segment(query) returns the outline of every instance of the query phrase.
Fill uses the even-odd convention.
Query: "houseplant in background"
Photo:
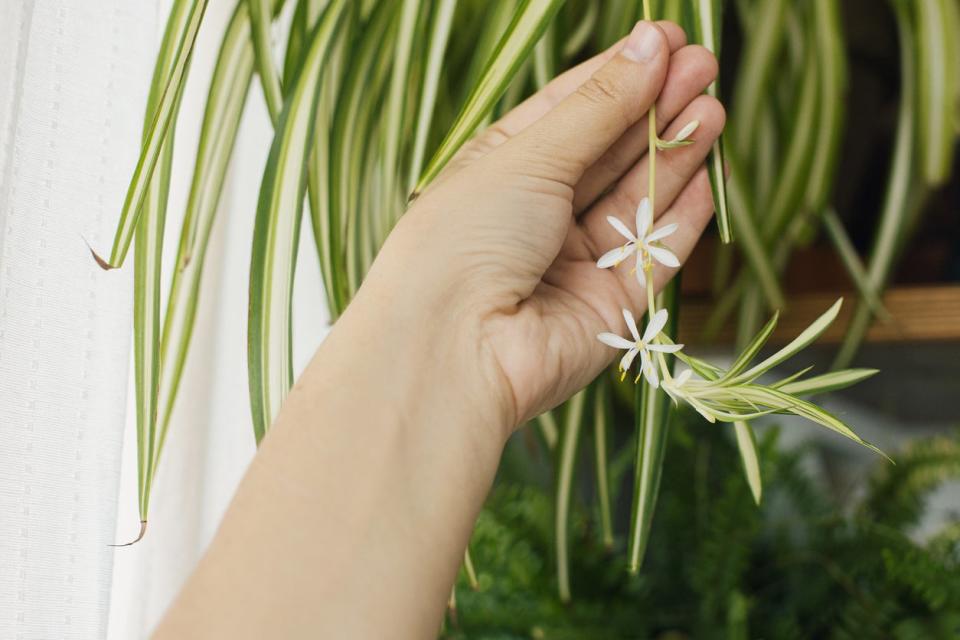
[[[733,15],[744,35],[733,87],[730,127],[708,160],[721,242],[714,267],[716,298],[707,332],[736,312],[739,354],[728,367],[716,367],[672,345],[679,322],[680,285],[675,281],[657,297],[647,288],[649,335],[641,335],[632,316],[625,318],[632,337],[603,336],[604,342],[627,349],[623,374],[637,354],[647,376],[636,375],[632,440],[613,438],[613,397],[627,388],[604,376],[562,407],[537,419],[540,448],[555,471],[553,534],[559,600],[570,600],[571,505],[582,426],[590,425],[596,460],[597,511],[603,545],[615,548],[623,535],[627,554],[610,556],[609,565],[639,573],[650,534],[671,423],[684,402],[733,437],[750,496],[760,503],[765,454],[775,458],[771,444],[760,448],[748,421],[774,412],[800,415],[863,443],[843,422],[801,397],[849,386],[874,374],[872,369],[844,369],[806,378],[807,370],[766,385],[758,378],[813,342],[837,318],[839,301],[788,344],[765,359],[758,356],[777,325],[776,311],[789,304],[781,278],[792,252],[822,229],[834,244],[860,297],[837,361],[849,364],[874,315],[885,316],[880,292],[905,246],[925,194],[949,178],[960,86],[960,10],[954,0],[884,3],[898,23],[901,66],[900,112],[889,177],[873,249],[863,264],[830,202],[846,128],[847,63],[839,0],[813,2],[688,0],[431,0],[238,0],[213,73],[172,282],[164,304],[160,276],[166,198],[180,97],[207,0],[174,0],[154,74],[141,149],[110,254],[96,259],[104,269],[121,267],[131,244],[136,244],[134,338],[141,536],[146,532],[150,492],[189,348],[207,245],[242,114],[262,94],[275,129],[261,184],[250,263],[249,384],[254,436],[260,442],[292,383],[291,328],[292,282],[303,215],[309,216],[331,317],[335,320],[354,295],[381,244],[406,207],[474,133],[576,60],[611,45],[641,17],[680,21],[693,39],[719,54],[724,14]],[[643,210],[619,254],[598,266],[615,266],[632,251],[641,277],[663,247]],[[612,513],[610,460],[634,466],[632,514],[627,532],[617,531]],[[651,117],[650,162],[696,135],[695,123],[676,140],[659,140]],[[765,308],[775,316],[761,328]],[[674,372],[674,357],[689,369]]]

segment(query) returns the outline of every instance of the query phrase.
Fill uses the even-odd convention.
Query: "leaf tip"
[[[140,520],[140,530],[138,536],[133,540],[129,542],[121,544],[110,544],[109,547],[126,547],[131,546],[139,542],[144,537],[147,525],[147,520]]]
[[[111,264],[100,256],[97,253],[86,239],[81,236],[81,238],[85,243],[93,258],[99,267],[105,271],[113,270],[118,267]]]

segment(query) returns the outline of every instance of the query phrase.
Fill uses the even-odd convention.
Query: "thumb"
[[[587,169],[631,126],[640,120],[655,101],[664,83],[669,61],[668,39],[660,27],[650,22],[638,22],[625,42],[621,50],[576,90],[540,119],[502,146],[506,162],[515,164],[511,169],[522,171],[535,171],[537,176],[550,178],[574,186]],[[524,167],[517,167],[516,162],[524,163]]]

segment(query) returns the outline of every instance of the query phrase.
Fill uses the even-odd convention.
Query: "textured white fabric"
[[[130,371],[132,259],[121,271],[103,272],[92,262],[83,240],[107,250],[138,149],[146,92],[170,0],[3,0],[0,4],[0,436],[0,639],[109,638],[124,640],[147,637],[208,543],[254,448],[247,393],[246,340],[248,266],[257,191],[272,132],[258,86],[254,86],[209,252],[193,344],[153,496],[148,535],[139,545],[114,550],[108,543],[132,539],[137,529],[135,428]],[[178,127],[166,240],[167,276],[172,265],[196,150],[199,125],[212,67],[233,2],[210,2],[198,40]],[[312,237],[305,226],[295,294],[295,361],[301,369],[323,336],[326,317]]]
[[[107,622],[116,504],[130,347],[131,281],[129,270],[104,273],[92,261],[83,240],[107,248],[135,157],[157,28],[156,0],[4,0],[0,5],[0,639],[102,638]]]

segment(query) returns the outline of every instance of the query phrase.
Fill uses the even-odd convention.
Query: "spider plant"
[[[648,323],[659,328],[648,344],[657,384],[640,376],[629,395],[635,402],[634,490],[629,530],[617,532],[606,460],[624,458],[611,452],[612,398],[617,388],[605,375],[558,410],[537,419],[544,447],[555,457],[557,572],[561,599],[570,599],[568,524],[580,443],[592,436],[596,460],[598,512],[604,544],[617,551],[617,540],[627,541],[625,564],[633,573],[640,570],[654,512],[671,413],[683,401],[720,427],[729,422],[754,499],[762,499],[760,465],[750,421],[770,413],[795,413],[865,445],[845,423],[803,398],[858,383],[876,371],[851,368],[802,379],[805,371],[766,385],[759,378],[813,342],[837,317],[840,301],[785,347],[756,363],[776,323],[776,311],[789,305],[780,277],[793,251],[823,227],[857,286],[859,301],[837,360],[849,364],[875,316],[884,318],[881,291],[906,243],[923,195],[946,180],[960,121],[955,110],[960,93],[960,11],[955,0],[891,0],[881,6],[897,19],[901,60],[901,104],[889,179],[873,249],[864,261],[857,255],[831,200],[845,133],[848,68],[840,1],[727,0],[237,0],[213,71],[165,314],[161,323],[160,272],[164,220],[179,102],[207,0],[175,0],[156,63],[141,149],[108,258],[95,257],[103,268],[119,268],[135,240],[135,358],[141,537],[148,518],[150,493],[189,351],[206,251],[242,115],[250,100],[265,100],[275,132],[265,163],[251,248],[248,332],[249,391],[254,438],[262,439],[293,381],[291,315],[294,270],[305,201],[331,316],[335,320],[353,297],[382,242],[408,205],[473,134],[562,69],[618,40],[638,18],[680,20],[691,39],[719,55],[724,15],[738,21],[745,35],[737,72],[733,75],[730,126],[707,160],[720,236],[713,326],[738,313],[739,354],[725,370],[680,350],[673,341],[680,318],[677,280],[656,297],[648,290]],[[651,162],[685,140],[662,141],[650,130]],[[759,327],[765,306],[774,319]],[[648,198],[655,199],[653,169]],[[676,358],[689,369],[675,372]],[[707,90],[720,96],[717,82]]]

